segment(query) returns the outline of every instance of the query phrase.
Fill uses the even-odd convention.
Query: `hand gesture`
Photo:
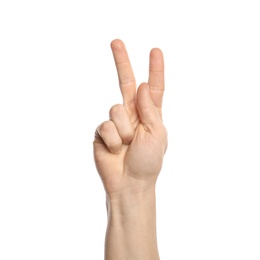
[[[97,170],[102,180],[107,195],[111,198],[119,198],[130,193],[143,192],[150,188],[154,188],[156,181],[162,166],[163,158],[167,148],[167,133],[162,121],[162,102],[164,90],[164,64],[162,51],[157,48],[152,49],[150,53],[149,74],[148,83],[142,83],[137,89],[134,75],[124,43],[120,40],[115,40],[111,42],[111,46],[118,75],[120,89],[123,99],[123,104],[117,104],[112,107],[109,112],[109,119],[98,126],[95,133],[94,148],[94,157]]]

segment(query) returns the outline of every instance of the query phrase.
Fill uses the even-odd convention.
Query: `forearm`
[[[105,260],[122,260],[126,259],[133,260],[158,260],[159,258],[156,234],[156,203],[155,190],[154,188],[144,192],[126,193],[119,199],[107,198],[108,222],[105,247]]]

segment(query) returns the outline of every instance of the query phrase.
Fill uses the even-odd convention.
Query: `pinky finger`
[[[109,151],[114,154],[117,154],[121,152],[122,144],[122,140],[119,135],[117,129],[115,125],[112,121],[106,121],[97,127],[96,133],[96,137],[100,139],[101,139],[106,146]]]

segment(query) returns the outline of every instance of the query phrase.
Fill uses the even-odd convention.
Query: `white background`
[[[169,136],[169,146],[157,187],[157,222],[159,252],[162,260],[201,260],[260,259],[260,101],[260,14],[259,1],[246,0],[242,1],[221,0],[217,1],[165,1],[115,1],[60,1],[56,0],[34,1],[23,1],[1,0],[0,5],[0,260],[103,259],[103,249],[106,224],[105,198],[103,188],[95,168],[92,153],[93,134],[97,125],[108,118],[109,107],[121,102],[116,73],[109,42],[118,37],[126,43],[138,84],[147,80],[149,50],[154,47],[162,48],[165,56],[166,78],[166,89],[164,101],[164,120]]]

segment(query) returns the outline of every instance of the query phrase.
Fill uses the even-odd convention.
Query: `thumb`
[[[139,87],[137,91],[137,108],[140,119],[142,123],[142,124],[147,125],[155,126],[161,121],[160,118],[159,114],[155,105],[150,95],[149,85],[146,83],[142,83]]]

